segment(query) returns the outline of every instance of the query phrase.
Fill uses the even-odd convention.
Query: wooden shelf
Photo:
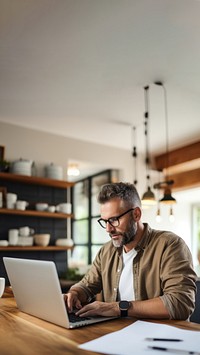
[[[0,215],[1,223],[0,234],[2,239],[6,239],[5,232],[6,229],[12,228],[13,221],[18,220],[17,225],[24,225],[25,221],[31,219],[33,229],[37,230],[39,234],[42,233],[42,225],[44,224],[46,230],[48,230],[52,237],[51,243],[55,245],[44,246],[32,245],[0,246],[0,274],[7,278],[7,275],[3,263],[2,256],[11,255],[19,257],[23,254],[25,258],[31,258],[34,256],[37,258],[46,259],[46,255],[51,258],[60,270],[60,263],[64,272],[67,268],[67,250],[73,250],[73,246],[57,246],[55,238],[56,238],[55,232],[56,228],[60,228],[67,236],[69,223],[68,223],[71,218],[73,218],[73,214],[62,213],[58,212],[41,211],[35,210],[35,203],[31,204],[29,200],[30,205],[26,210],[12,209],[4,208],[0,208]],[[48,196],[49,204],[56,205],[64,201],[66,202],[68,193],[70,187],[74,186],[74,183],[61,180],[50,179],[43,177],[30,176],[1,172],[0,173],[0,185],[5,191],[4,195],[6,195],[7,189],[15,192],[22,200],[26,200],[28,195],[30,200],[37,201],[41,199],[41,196]],[[40,221],[41,218],[46,219],[45,223]],[[56,257],[56,253],[60,253],[59,259]]]
[[[70,250],[74,247],[66,246],[57,246],[52,245],[44,247],[40,246],[7,246],[3,247],[3,246],[0,247],[0,251],[65,251]]]
[[[43,177],[30,176],[14,174],[10,173],[5,173],[1,172],[0,175],[0,179],[10,181],[18,182],[26,184],[33,184],[37,185],[48,186],[65,189],[71,187],[75,185],[73,184],[75,183],[62,180],[56,180]]]
[[[0,208],[0,214],[18,215],[25,216],[42,217],[47,218],[51,218],[64,219],[71,218],[74,216],[71,214],[61,213],[55,212],[55,213],[43,211],[29,210],[20,210],[12,209]]]

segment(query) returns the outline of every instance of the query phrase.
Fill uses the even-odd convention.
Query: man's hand
[[[64,298],[67,308],[69,312],[72,312],[74,308],[77,309],[81,309],[82,307],[81,302],[78,297],[78,293],[75,291],[71,291],[66,294],[64,294]]]
[[[109,303],[97,301],[95,301],[82,307],[75,314],[81,317],[96,316],[96,315],[105,316],[111,316],[115,317],[120,315],[119,305],[118,302],[113,302]]]

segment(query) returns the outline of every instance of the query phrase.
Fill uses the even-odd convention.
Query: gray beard
[[[137,226],[135,222],[131,222],[129,231],[127,232],[117,234],[121,237],[119,240],[114,240],[112,239],[113,245],[114,247],[119,248],[131,242],[135,239],[135,236],[137,232]],[[112,234],[113,233],[109,233],[110,237],[112,238]]]

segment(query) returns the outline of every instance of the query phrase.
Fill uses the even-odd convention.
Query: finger
[[[93,308],[92,308],[87,305],[83,307],[81,305],[81,309],[79,309],[76,313],[76,315],[81,316],[85,316],[86,314],[89,315],[90,313],[90,316],[93,310]]]
[[[65,294],[64,297],[65,303],[67,307],[68,311],[70,311],[71,313],[73,306],[73,298],[71,294]]]
[[[79,299],[77,299],[75,305],[76,310],[77,309],[81,309],[82,307],[82,305]]]
[[[71,312],[73,311],[73,305],[74,303],[73,298],[68,298],[67,303],[67,307],[70,313]]]

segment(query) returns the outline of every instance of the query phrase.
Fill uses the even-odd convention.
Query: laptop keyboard
[[[89,320],[91,318],[84,317],[80,317],[78,316],[74,313],[68,313],[69,319],[70,322],[73,323],[80,322],[85,320]]]

